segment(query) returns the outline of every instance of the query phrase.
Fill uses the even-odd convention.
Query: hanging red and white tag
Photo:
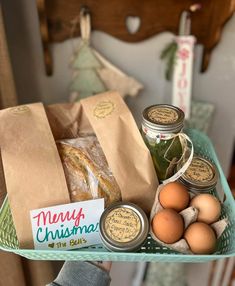
[[[194,56],[194,46],[196,39],[194,36],[188,35],[190,36],[180,36],[176,37],[176,41],[178,45],[178,49],[176,55],[176,63],[174,68],[173,83],[173,93],[172,104],[178,107],[184,111],[186,119],[189,119],[190,115],[191,105],[192,81],[193,58]]]

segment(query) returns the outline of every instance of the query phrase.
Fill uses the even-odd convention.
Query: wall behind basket
[[[4,14],[9,45],[18,96],[21,103],[40,101],[47,103],[62,102],[68,98],[68,84],[71,78],[71,71],[68,66],[73,50],[73,45],[77,46],[78,40],[69,41],[51,46],[54,62],[52,77],[47,77],[45,73],[40,35],[39,31],[38,18],[35,1],[27,0],[16,1],[12,0],[4,0],[3,4]],[[216,107],[216,111],[210,134],[225,172],[227,175],[229,170],[235,135],[235,119],[234,115],[235,99],[234,93],[235,87],[235,16],[233,16],[224,28],[221,41],[213,52],[209,68],[204,74],[198,73],[199,61],[196,62],[194,79],[193,94],[194,98],[214,103]],[[164,79],[164,66],[159,59],[160,52],[173,37],[171,33],[162,33],[143,42],[133,44],[125,43],[100,32],[93,32],[92,40],[93,45],[117,66],[138,79],[146,86],[138,98],[128,99],[128,104],[139,124],[141,116],[141,110],[146,106],[154,103],[169,102],[171,87]],[[197,54],[200,54],[200,49],[197,49]]]

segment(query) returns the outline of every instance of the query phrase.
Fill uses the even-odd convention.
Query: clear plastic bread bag
[[[63,166],[68,187],[70,194],[71,201],[74,202],[87,200],[100,198],[104,198],[106,207],[112,203],[121,200],[121,193],[118,185],[108,165],[107,161],[96,136],[92,134],[86,134],[74,139],[69,139],[57,141],[57,145]]]

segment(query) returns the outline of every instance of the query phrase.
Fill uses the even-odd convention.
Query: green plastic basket
[[[229,224],[219,240],[218,245],[217,252],[211,255],[188,255],[179,253],[159,245],[149,236],[146,242],[138,252],[127,252],[123,253],[119,252],[110,252],[101,245],[93,246],[81,249],[65,251],[66,250],[47,250],[19,249],[19,244],[17,238],[16,233],[12,219],[11,213],[7,198],[5,200],[0,212],[0,248],[6,251],[10,251],[30,259],[41,260],[83,260],[92,261],[96,260],[111,261],[140,261],[163,262],[204,262],[222,258],[235,256],[235,207],[234,200],[218,160],[211,142],[207,136],[200,132],[195,130],[188,130],[187,132],[189,136],[193,141],[196,153],[203,156],[216,164],[220,175],[221,184],[226,195],[226,199],[223,205],[221,217],[229,217]]]

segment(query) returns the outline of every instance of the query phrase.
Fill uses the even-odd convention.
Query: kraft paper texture
[[[81,133],[95,133],[99,141],[114,176],[121,190],[122,200],[135,203],[141,207],[149,215],[153,203],[158,185],[158,181],[151,156],[143,140],[133,117],[130,111],[121,96],[116,92],[107,92],[102,94],[90,97],[74,104],[60,104],[52,105],[47,107],[47,114],[51,128],[56,140],[71,138],[75,138]]]
[[[62,166],[56,147],[54,139],[50,129],[43,105],[41,103],[33,104],[15,107],[6,109],[0,112],[0,123],[1,153],[7,191],[14,223],[21,248],[33,248],[33,244],[31,226],[29,211],[34,209],[56,205],[70,202],[69,196]]]
[[[158,184],[155,171],[150,154],[143,140],[131,113],[121,97],[116,93],[105,93],[105,94],[80,101],[87,117],[102,147],[109,165],[120,188],[121,189],[122,199],[124,201],[132,202],[140,206],[146,213],[151,213],[150,212]]]
[[[40,103],[25,105],[7,109],[0,111],[0,132],[2,161],[8,195],[14,222],[21,248],[33,248],[33,242],[29,211],[31,210],[70,202],[69,194],[62,166],[55,142],[57,140],[75,138],[82,133],[95,133],[99,141],[111,169],[121,190],[122,200],[135,203],[144,209],[146,213],[150,213],[158,185],[158,182],[150,154],[144,142],[133,118],[129,110],[120,95],[115,92],[109,92],[91,97],[74,104],[56,104],[45,107]]]

